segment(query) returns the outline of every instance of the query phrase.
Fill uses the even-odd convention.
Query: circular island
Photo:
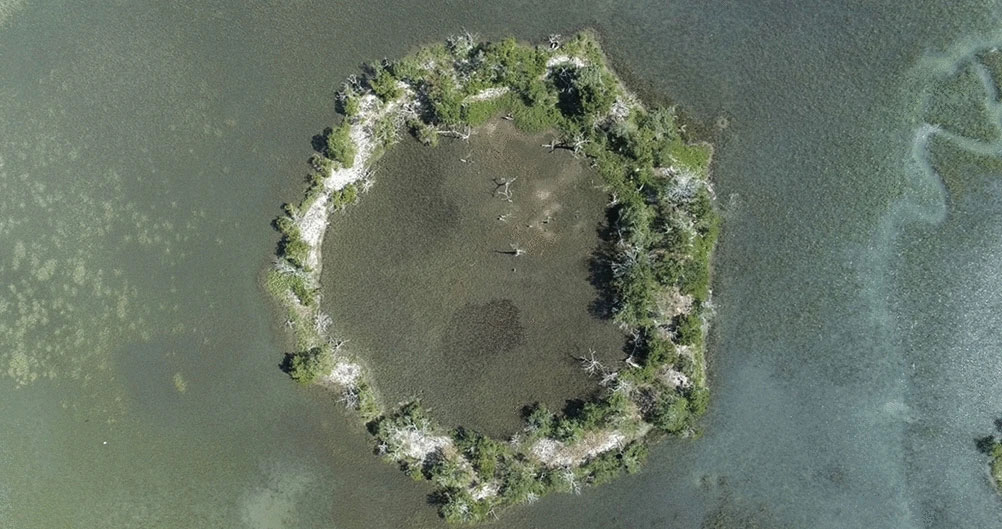
[[[363,75],[350,77],[337,97],[343,121],[314,138],[311,181],[300,204],[289,204],[274,224],[283,236],[266,286],[287,313],[286,326],[295,337],[296,352],[286,355],[283,368],[300,384],[325,386],[360,417],[374,437],[375,451],[416,478],[433,481],[441,515],[451,522],[477,522],[496,515],[506,506],[532,502],[551,491],[573,492],[640,468],[649,443],[665,435],[691,435],[708,402],[705,350],[710,304],[710,261],[719,228],[709,177],[712,146],[688,140],[673,108],[646,108],[612,71],[594,35],[584,31],[566,40],[554,34],[545,45],[531,46],[508,39],[495,43],[480,42],[468,33],[419,50],[405,58],[367,66]],[[331,219],[367,194],[423,192],[432,187],[425,213],[408,214],[389,197],[368,213],[399,226],[376,242],[332,226],[340,248],[361,254],[323,271],[321,252]],[[396,380],[408,376],[374,359],[389,358],[410,344],[427,351],[426,372],[410,372],[419,382],[446,370],[464,403],[487,394],[492,402],[467,406],[468,415],[432,416],[417,399],[403,398]],[[375,163],[406,130],[423,145],[462,146],[444,161],[427,156],[425,174],[412,183],[374,177]],[[554,391],[527,403],[520,388],[545,386],[548,379],[571,380],[561,385],[579,395],[560,409],[552,404],[563,395]],[[561,168],[534,167],[518,154],[533,146],[557,155]],[[585,308],[599,325],[571,320],[546,303]],[[366,276],[380,283],[365,305],[338,299],[367,293]],[[543,369],[525,359],[538,349],[559,363]],[[408,304],[428,307],[428,321],[416,321]],[[381,314],[383,333],[366,331],[364,324]],[[414,262],[439,289],[424,290]],[[476,164],[491,155],[509,161],[509,166]],[[360,267],[367,254],[380,257],[378,269]],[[508,409],[513,421],[479,420]],[[393,380],[392,388],[381,389],[379,373]],[[394,272],[393,261],[412,266]],[[483,235],[470,241],[470,229]]]

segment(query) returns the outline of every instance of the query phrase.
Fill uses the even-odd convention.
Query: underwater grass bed
[[[417,479],[430,480],[438,487],[432,498],[443,517],[452,522],[478,522],[495,515],[506,506],[533,502],[552,491],[578,492],[583,485],[600,483],[640,468],[649,443],[665,435],[693,436],[695,420],[706,410],[708,396],[704,345],[710,313],[710,260],[720,227],[708,175],[713,149],[708,143],[688,141],[673,108],[646,108],[615,76],[593,34],[584,31],[565,41],[554,35],[546,45],[531,46],[508,39],[496,43],[480,42],[468,33],[422,49],[402,59],[370,65],[346,82],[337,99],[344,120],[315,138],[310,183],[300,204],[287,204],[274,225],[282,234],[274,266],[268,276],[268,289],[284,308],[298,349],[285,357],[284,369],[300,384],[326,386],[359,415],[374,438],[375,451]],[[612,366],[589,355],[580,358],[581,368],[595,379],[595,392],[580,405],[558,412],[527,402],[522,430],[506,439],[493,438],[463,427],[445,429],[416,401],[385,404],[366,365],[334,331],[331,317],[320,309],[321,246],[331,213],[358,202],[371,188],[373,163],[407,131],[425,145],[467,140],[476,128],[500,116],[526,132],[556,130],[562,139],[550,148],[568,150],[597,169],[609,198],[610,239],[602,262],[611,280],[602,296],[610,301],[611,316],[625,335],[629,355]],[[523,249],[512,246],[511,254],[519,256]]]

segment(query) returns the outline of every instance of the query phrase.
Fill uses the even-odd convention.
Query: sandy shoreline
[[[376,95],[370,93],[361,96],[359,116],[350,123],[350,137],[356,148],[356,154],[352,167],[344,168],[333,168],[324,182],[325,190],[296,221],[302,240],[311,247],[306,264],[312,271],[318,281],[322,265],[320,254],[324,235],[329,222],[329,210],[328,205],[332,194],[348,185],[361,180],[366,176],[370,159],[376,148],[376,143],[372,130],[374,124],[388,114],[398,110],[404,103],[402,98],[383,104]]]

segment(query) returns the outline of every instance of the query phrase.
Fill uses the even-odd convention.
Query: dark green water
[[[971,183],[965,193],[949,193],[912,152],[924,116],[924,89],[935,92],[956,58],[987,42],[1002,43],[1000,6],[982,2],[678,2],[590,3],[464,2],[103,3],[25,2],[0,4],[0,363],[0,526],[13,528],[86,527],[434,527],[440,524],[424,498],[429,490],[369,455],[366,435],[323,394],[297,389],[277,368],[286,339],[258,282],[277,240],[268,225],[281,202],[297,195],[311,136],[333,120],[332,90],[363,61],[403,55],[412,47],[466,28],[490,39],[512,34],[531,40],[589,25],[599,29],[618,68],[648,92],[669,94],[701,119],[730,118],[719,138],[714,180],[727,220],[715,271],[718,312],[711,362],[715,398],[702,440],[660,444],[643,473],[575,496],[555,496],[505,516],[503,527],[993,527],[1002,521],[1002,511],[974,445],[1002,410],[997,308],[1000,217],[997,171],[945,161],[937,170],[959,172]]]

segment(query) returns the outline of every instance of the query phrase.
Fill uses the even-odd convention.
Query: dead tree
[[[345,83],[347,86],[351,87],[353,91],[360,92],[362,87],[362,83],[356,74],[352,74],[348,76],[348,77]]]
[[[571,150],[574,155],[577,156],[581,154],[583,146],[590,141],[580,134],[576,134],[572,139],[564,141],[561,146]]]
[[[440,135],[452,137],[459,139],[463,141],[468,141],[472,133],[471,127],[467,125],[462,130],[448,129],[438,129],[436,132]]]
[[[518,257],[524,254],[524,250],[521,248],[515,243],[511,243],[510,245],[511,251],[507,253],[509,253],[514,256]]]
[[[573,470],[568,468],[561,473],[561,477],[567,484],[571,492],[577,495],[581,494],[581,489],[580,484],[577,480]]]
[[[503,197],[510,203],[512,202],[512,193],[511,186],[518,178],[517,176],[509,179],[501,179],[497,177],[493,178],[493,182],[496,186],[494,192],[495,196],[499,194]]]
[[[357,388],[351,387],[343,391],[340,398],[341,403],[348,408],[353,409],[358,409],[360,402],[360,394]]]
[[[548,38],[549,46],[551,50],[557,50],[561,45],[560,38],[561,40],[561,34],[551,34]]]
[[[374,177],[375,171],[373,170],[367,170],[361,178],[360,177],[359,184],[360,190],[364,193],[370,190],[374,184],[373,175]]]
[[[324,334],[332,323],[331,317],[325,313],[319,312],[315,315],[314,322],[315,329],[318,334]]]
[[[613,389],[613,393],[621,394],[628,397],[632,394],[635,389],[633,383],[628,380],[618,380],[614,388]]]
[[[337,339],[333,337],[328,337],[327,344],[331,347],[333,352],[336,353],[349,341],[347,340]]]
[[[604,370],[604,366],[595,357],[595,351],[589,348],[589,356],[585,357],[586,356],[578,357],[582,368],[587,374],[592,375]]]
[[[401,115],[412,118],[417,118],[420,114],[421,109],[420,104],[416,99],[411,98],[404,102],[401,106]]]

